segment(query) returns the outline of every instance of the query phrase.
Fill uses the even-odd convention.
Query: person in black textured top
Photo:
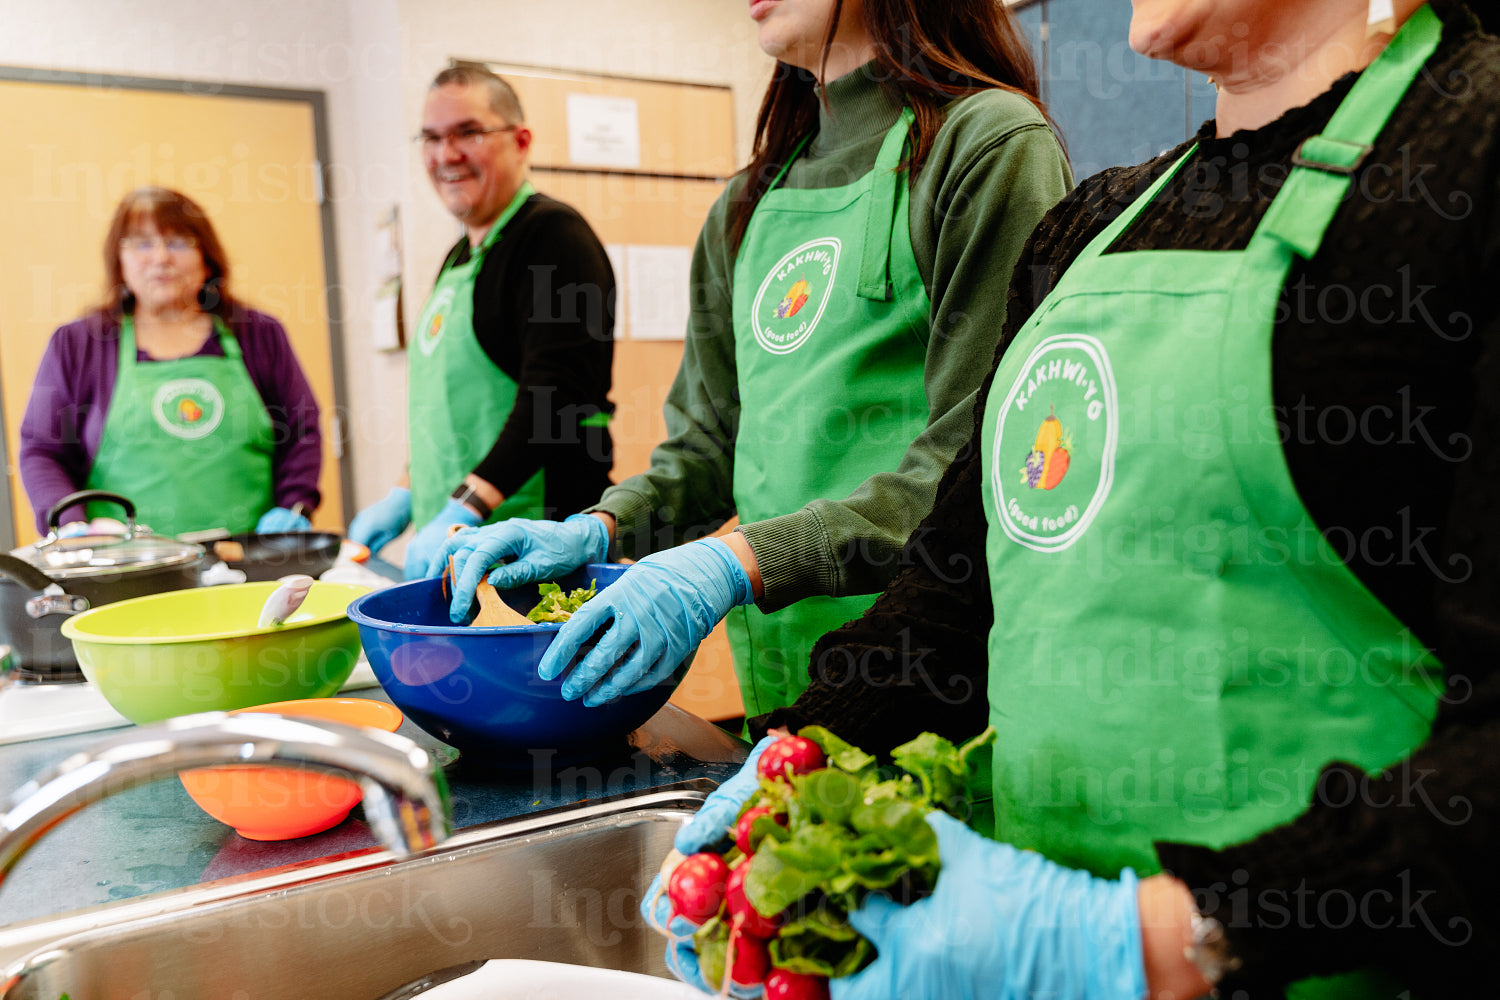
[[[1262,410],[1226,404],[1219,423],[1165,422],[1159,433],[1211,432],[1278,441],[1292,483],[1327,548],[1442,667],[1430,730],[1414,749],[1373,769],[1339,761],[1324,764],[1294,816],[1247,839],[1155,843],[1162,874],[1139,883],[1148,995],[1196,995],[1215,983],[1223,997],[1298,996],[1449,996],[1483,982],[1498,939],[1492,901],[1500,890],[1500,785],[1491,774],[1500,754],[1500,361],[1500,41],[1485,33],[1473,10],[1451,0],[1433,0],[1442,37],[1352,173],[1349,189],[1311,258],[1294,257],[1277,299],[1270,337],[1270,405]],[[793,706],[750,721],[753,734],[820,724],[866,750],[885,751],[928,729],[960,740],[998,719],[1001,741],[1029,713],[1027,704],[989,705],[985,692],[1004,663],[986,643],[992,629],[1036,612],[1026,601],[995,607],[985,539],[990,528],[984,418],[995,372],[979,391],[975,435],[942,479],[935,508],[907,542],[900,574],[867,614],[824,637],[811,655],[812,685]],[[1191,4],[1140,1],[1132,28],[1133,47],[1213,74],[1222,85],[1218,113],[1192,142],[1139,166],[1108,170],[1084,182],[1039,224],[1018,264],[996,365],[1092,242],[1131,207],[1140,212],[1097,259],[1140,251],[1243,251],[1249,246],[1306,140],[1326,130],[1374,54],[1318,79],[1312,71],[1256,81],[1255,65],[1171,37],[1169,15]],[[1312,32],[1325,19],[1365,15],[1364,3],[1247,2],[1217,5],[1243,55],[1290,25]],[[1132,205],[1195,146],[1185,162],[1144,207]],[[1134,598],[1129,574],[1108,584],[1118,601]],[[1162,484],[1162,505],[1197,483]],[[915,997],[914,979],[892,976],[892,988]],[[1181,720],[1165,709],[1155,725],[1169,733]],[[1159,625],[1180,625],[1174,606],[1162,606]],[[1173,413],[1159,396],[1145,412]],[[1398,21],[1421,5],[1396,3]],[[1288,701],[1287,730],[1300,726]],[[1099,724],[1079,714],[1079,730]]]

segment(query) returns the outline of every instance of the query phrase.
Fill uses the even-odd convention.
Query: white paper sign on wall
[[[634,98],[584,94],[568,94],[566,101],[569,160],[574,165],[636,169],[640,167],[640,139],[638,105]]]
[[[625,278],[630,340],[681,340],[685,336],[691,298],[689,277],[692,251],[690,247],[645,245],[628,245],[625,250]]]

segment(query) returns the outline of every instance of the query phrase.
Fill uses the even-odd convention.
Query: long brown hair
[[[199,304],[205,311],[230,319],[236,305],[229,293],[229,266],[227,257],[205,212],[197,203],[180,192],[162,187],[149,186],[136,189],[123,198],[116,210],[104,241],[103,252],[106,276],[105,295],[100,311],[115,319],[134,311],[134,297],[125,284],[121,262],[120,243],[123,238],[141,230],[150,221],[160,234],[193,237],[209,274],[198,296]]]
[[[862,71],[876,75],[882,85],[915,111],[910,152],[902,167],[914,173],[926,159],[943,120],[943,107],[953,100],[987,89],[1002,89],[1027,97],[1045,117],[1047,112],[1039,96],[1038,79],[1030,50],[1007,7],[998,0],[863,0],[864,18],[874,43],[875,57]],[[746,181],[731,205],[729,236],[730,249],[738,250],[755,207],[799,141],[818,127],[818,99],[814,73],[779,61],[760,107],[751,163],[742,171]],[[825,66],[846,0],[835,0],[822,52]]]

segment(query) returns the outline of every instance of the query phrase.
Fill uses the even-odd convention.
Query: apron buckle
[[[1295,167],[1302,167],[1348,177],[1356,172],[1372,149],[1371,145],[1342,140],[1315,134],[1303,140],[1291,156],[1291,164]]]

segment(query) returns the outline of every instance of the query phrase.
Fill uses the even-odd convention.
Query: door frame
[[[347,398],[343,319],[338,289],[343,287],[339,272],[333,202],[330,186],[331,145],[328,128],[325,91],[317,90],[280,88],[201,81],[145,77],[0,65],[0,82],[48,83],[122,90],[165,92],[204,97],[219,96],[306,103],[312,111],[324,266],[324,296],[328,319],[330,360],[334,396],[328,429],[333,436],[333,452],[338,462],[342,503],[347,504],[354,495],[353,459],[348,444]],[[10,551],[16,545],[15,516],[9,488],[0,502],[0,550]],[[0,458],[8,471],[18,457],[8,456],[4,408],[0,404]]]

